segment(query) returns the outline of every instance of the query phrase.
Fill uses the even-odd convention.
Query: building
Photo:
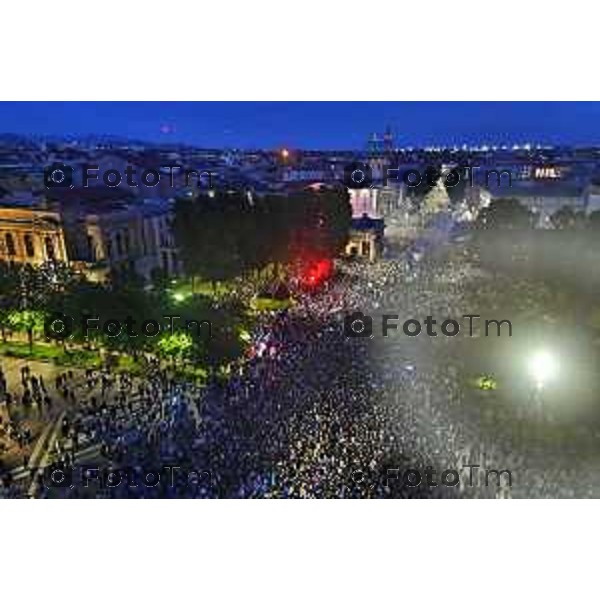
[[[370,261],[376,260],[381,254],[383,249],[384,223],[383,219],[374,219],[365,214],[360,218],[352,220],[349,240],[346,246],[345,252],[346,256],[366,258]]]
[[[92,280],[104,280],[109,276],[114,279],[123,279],[135,274],[149,282],[155,273],[161,272],[166,276],[176,276],[179,272],[178,258],[171,229],[171,215],[170,206],[166,201],[149,200],[141,202],[128,202],[118,201],[96,205],[92,203],[80,203],[65,209],[65,236],[69,258],[83,269]]]
[[[67,255],[62,220],[59,212],[34,206],[2,206],[0,210],[0,260],[22,264],[30,264],[36,266],[48,261],[67,262]]]
[[[352,218],[357,219],[365,215],[372,218],[378,218],[378,211],[377,198],[379,190],[375,188],[366,187],[368,188],[352,189],[353,188],[348,189],[352,211]]]
[[[367,146],[369,154],[373,155],[393,152],[395,148],[395,142],[391,127],[388,125],[383,135],[381,135],[375,132],[371,134],[368,140]]]
[[[405,211],[410,203],[404,192],[405,189],[403,185],[391,185],[383,187],[377,187],[357,189],[348,189],[353,218],[359,218],[366,214],[370,217],[378,219],[393,216],[401,212]]]
[[[128,198],[110,198],[88,191],[89,197],[84,194],[49,203],[44,198],[14,193],[4,198],[0,211],[0,260],[36,266],[48,261],[66,262],[95,282],[126,278],[134,273],[148,282],[156,271],[170,277],[179,274],[179,264],[171,227],[171,207],[168,202],[159,200],[140,201]]]

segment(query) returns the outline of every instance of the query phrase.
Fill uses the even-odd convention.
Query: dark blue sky
[[[153,141],[180,141],[206,147],[259,147],[270,148],[283,146],[321,149],[362,148],[370,132],[383,131],[389,123],[401,145],[415,145],[489,142],[494,143],[536,141],[553,143],[600,144],[600,103],[571,102],[275,102],[4,102],[0,104],[0,132],[81,136],[89,134],[107,134]]]

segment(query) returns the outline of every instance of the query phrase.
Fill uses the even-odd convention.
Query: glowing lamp
[[[535,382],[538,387],[542,387],[545,383],[555,377],[558,370],[558,364],[556,360],[552,355],[545,351],[541,351],[533,355],[529,363],[529,371]]]

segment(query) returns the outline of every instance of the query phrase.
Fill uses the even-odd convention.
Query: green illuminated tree
[[[34,335],[43,332],[45,313],[41,311],[31,310],[24,309],[26,310],[14,310],[9,314],[7,319],[8,325],[13,331],[26,333],[28,342],[30,354],[33,350],[33,343]]]
[[[157,343],[157,351],[159,356],[172,360],[176,362],[186,358],[193,344],[192,339],[190,334],[182,331],[175,331],[171,333],[167,331]]]

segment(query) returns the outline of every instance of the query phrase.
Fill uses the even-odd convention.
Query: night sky
[[[363,147],[370,132],[383,130],[390,125],[400,145],[492,143],[496,144],[532,142],[579,144],[600,144],[600,103],[571,102],[277,102],[0,102],[0,132],[60,136],[112,135],[140,140],[188,143],[204,147],[251,148],[273,148],[280,147],[326,149],[358,149]]]

